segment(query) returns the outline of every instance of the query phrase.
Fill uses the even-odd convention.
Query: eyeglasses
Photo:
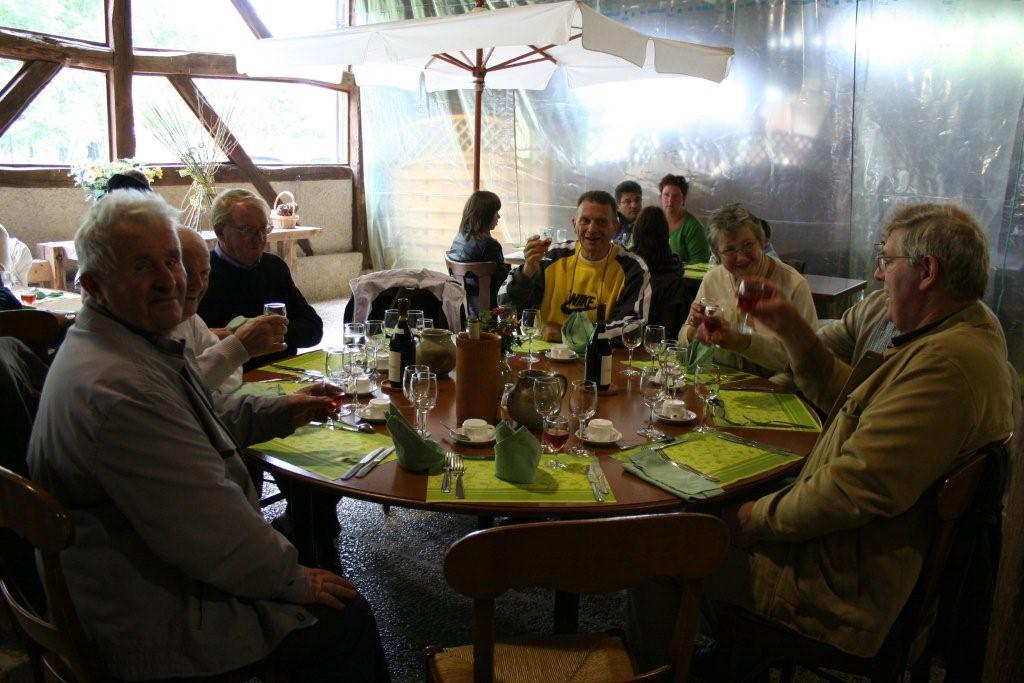
[[[250,238],[256,236],[266,236],[273,230],[273,226],[268,224],[262,227],[248,226],[231,224],[229,225],[245,238]]]
[[[745,255],[750,256],[755,252],[755,248],[759,246],[757,242],[748,240],[744,242],[737,247],[729,247],[720,251],[720,256],[722,259],[735,257],[739,253],[741,252]]]
[[[875,245],[877,251],[875,258],[876,268],[885,271],[895,260],[904,259],[913,260],[914,257],[903,255],[890,256],[882,254],[881,251],[884,247],[884,243],[879,243]]]

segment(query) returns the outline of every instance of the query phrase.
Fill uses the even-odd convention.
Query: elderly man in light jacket
[[[53,492],[71,514],[76,542],[61,555],[71,596],[85,628],[113,675],[124,680],[205,676],[226,673],[264,660],[296,680],[387,680],[387,670],[373,614],[349,581],[327,571],[299,565],[296,550],[263,519],[240,453],[245,445],[289,433],[297,426],[326,415],[330,398],[316,395],[321,389],[276,398],[226,397],[208,393],[180,343],[166,336],[181,320],[186,278],[174,226],[177,212],[156,195],[127,191],[114,193],[89,209],[75,238],[86,303],[50,369],[30,442],[28,460],[32,478]]]

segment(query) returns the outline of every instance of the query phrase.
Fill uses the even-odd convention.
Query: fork
[[[454,462],[452,471],[456,476],[456,489],[455,494],[458,499],[465,499],[465,492],[463,484],[463,476],[465,472],[465,464],[462,456],[458,454],[454,454]]]
[[[445,460],[443,469],[444,473],[441,485],[441,491],[444,493],[451,493],[451,475],[455,454],[449,450],[445,456]]]
[[[655,451],[661,456],[659,457],[678,468],[706,479],[711,482],[716,483],[720,482],[719,478],[713,476],[700,471],[690,465],[676,461],[659,449]]]

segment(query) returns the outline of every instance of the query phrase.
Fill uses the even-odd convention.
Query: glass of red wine
[[[709,337],[715,332],[719,331],[722,327],[723,321],[720,315],[720,308],[718,303],[708,298],[701,298],[700,303],[703,309],[704,319],[702,323]]]
[[[570,432],[568,419],[559,415],[549,417],[545,417],[542,438],[544,449],[546,453],[555,453],[561,451],[569,437]]]
[[[744,314],[739,330],[742,334],[753,334],[754,330],[749,323],[749,313],[756,309],[758,302],[764,298],[765,294],[765,287],[764,283],[758,280],[744,278],[740,280],[737,290],[737,309]]]

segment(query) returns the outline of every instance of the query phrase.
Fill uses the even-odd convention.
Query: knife
[[[374,449],[369,452],[339,478],[339,480],[347,480],[354,476],[362,467],[368,463],[386,447],[380,447]]]
[[[362,478],[367,474],[392,452],[396,449],[392,446],[386,448],[381,451],[368,462],[361,467],[355,476],[358,478]]]
[[[601,492],[604,494],[610,494],[610,487],[599,461],[595,456],[592,461],[592,466],[597,477]]]
[[[296,366],[292,366],[281,364],[270,364],[270,367],[298,373],[322,377],[323,373],[314,369],[309,369]]]
[[[604,498],[601,492],[600,486],[597,481],[597,478],[591,465],[587,465],[586,472],[587,479],[591,487],[594,497],[597,502],[604,502]]]

